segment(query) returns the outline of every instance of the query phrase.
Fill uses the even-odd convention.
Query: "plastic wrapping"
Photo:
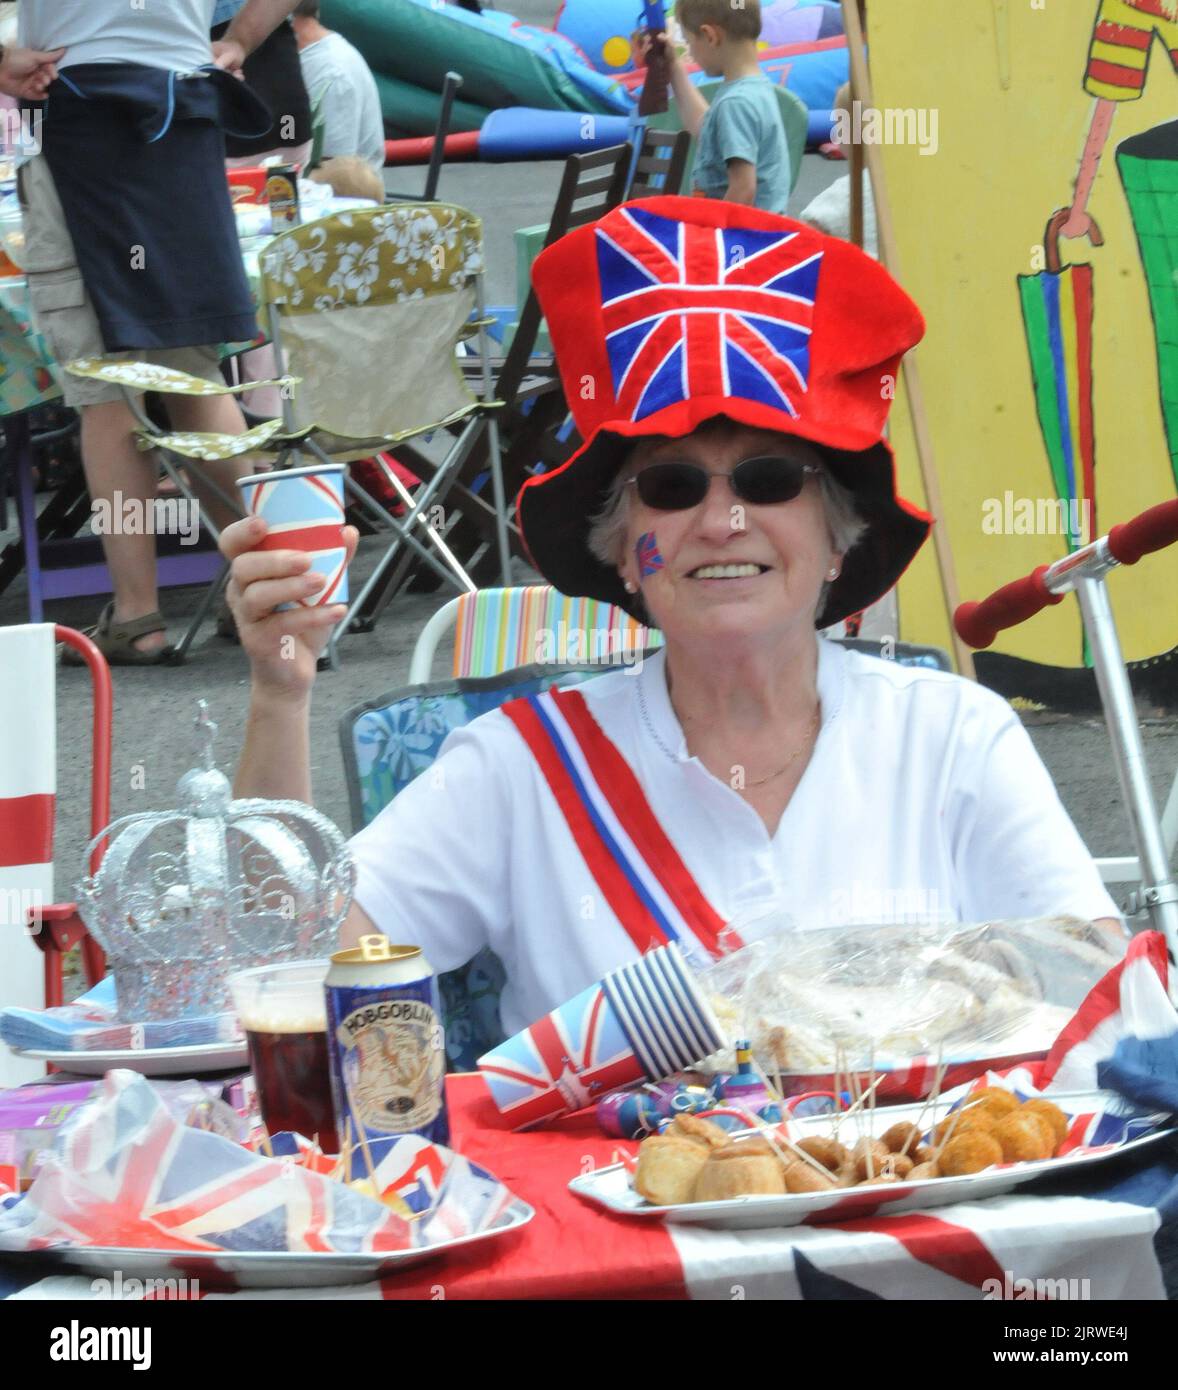
[[[1068,919],[1041,919],[974,924],[898,924],[836,928],[812,932],[776,931],[764,917],[755,924],[759,938],[706,969],[700,976],[722,1026],[732,1038],[749,1037],[759,1064],[770,1074],[820,1073],[836,1066],[882,1070],[901,1067],[920,1057],[956,1062],[1047,1050],[1091,988],[1120,959],[1111,936],[1090,924]],[[731,1065],[731,1055],[719,1054],[712,1063],[721,1068]]]

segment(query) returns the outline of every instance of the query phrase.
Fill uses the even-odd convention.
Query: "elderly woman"
[[[926,538],[930,518],[896,497],[892,457],[882,438],[899,358],[923,333],[920,312],[880,267],[853,247],[773,214],[706,200],[658,199],[624,207],[561,240],[538,259],[534,276],[584,447],[559,471],[532,479],[520,494],[520,523],[536,568],[561,591],[613,601],[662,629],[666,648],[634,671],[609,672],[575,689],[510,704],[452,735],[433,771],[410,786],[353,843],[360,876],[346,936],[378,929],[399,941],[420,943],[437,970],[455,969],[489,944],[505,962],[502,1025],[513,1033],[650,945],[673,939],[701,962],[785,911],[799,929],[902,915],[961,921],[1065,913],[1119,927],[1114,906],[1020,723],[1003,699],[964,679],[855,654],[815,634],[889,590]],[[238,784],[240,794],[309,797],[308,708],[316,658],[339,607],[275,612],[276,604],[312,596],[321,583],[299,553],[257,550],[265,524],[252,519],[227,530],[223,544],[234,565],[230,597],[253,669],[251,716]]]

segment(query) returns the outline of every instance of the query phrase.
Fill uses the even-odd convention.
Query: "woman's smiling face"
[[[626,489],[629,496],[620,576],[640,589],[653,622],[671,640],[775,637],[794,627],[813,628],[817,607],[831,568],[843,558],[834,550],[817,475],[809,472],[799,496],[787,502],[753,506],[735,495],[727,478],[713,477],[704,501],[689,509],[668,512],[646,506],[633,486]],[[773,454],[820,467],[820,453],[797,438],[725,423],[679,439],[661,439],[638,445],[625,466],[630,477],[657,463],[682,462],[728,476],[742,460]]]

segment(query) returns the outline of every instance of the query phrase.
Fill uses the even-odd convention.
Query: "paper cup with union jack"
[[[478,1064],[497,1107],[516,1129],[525,1129],[594,1104],[606,1092],[645,1080],[659,1081],[689,1067],[726,1045],[726,1040],[698,984],[674,943],[656,949],[620,968],[479,1059]]]
[[[261,474],[237,480],[248,516],[261,516],[270,528],[258,550],[300,549],[311,557],[311,571],[324,575],[324,587],[300,603],[307,607],[348,602],[347,554],[342,531],[344,524],[344,464],[326,464]],[[278,610],[294,608],[296,604],[283,604]]]

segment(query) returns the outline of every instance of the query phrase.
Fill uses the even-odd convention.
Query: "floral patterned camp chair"
[[[319,461],[350,461],[369,457],[409,439],[451,425],[459,430],[444,456],[412,498],[400,484],[405,514],[395,518],[349,478],[348,490],[392,537],[390,545],[338,630],[345,631],[367,592],[407,546],[461,593],[475,587],[427,517],[444,500],[476,443],[486,434],[499,526],[500,559],[507,564],[507,532],[496,414],[488,373],[478,395],[467,383],[455,356],[459,341],[477,332],[484,361],[489,353],[482,282],[484,264],[481,220],[465,209],[442,203],[399,203],[338,213],[279,234],[264,246],[258,257],[260,295],[269,334],[288,374],[271,382],[224,386],[146,364],[94,358],[67,364],[72,374],[121,384],[137,416],[139,447],[159,450],[166,470],[185,494],[191,496],[180,467],[199,469],[201,461],[243,458],[243,471],[257,471],[259,458],[273,460],[279,469]],[[283,415],[236,435],[159,430],[143,413],[137,393],[146,389],[187,395],[236,393],[266,385],[280,387]],[[213,589],[178,649],[182,656],[217,592]],[[239,514],[240,500],[220,495]]]

